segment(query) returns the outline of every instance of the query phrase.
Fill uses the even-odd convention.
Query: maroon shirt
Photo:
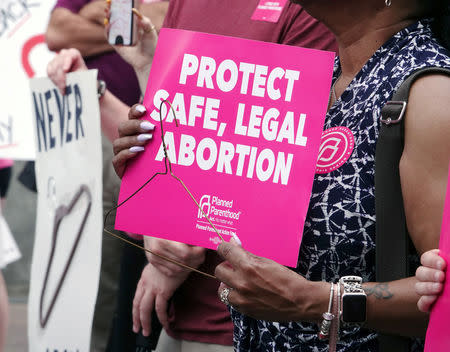
[[[85,58],[86,65],[91,69],[99,69],[98,78],[106,82],[108,90],[111,92],[123,102],[130,106],[138,102],[140,98],[140,91],[138,82],[133,68],[120,57],[116,52],[112,51],[87,58]],[[54,8],[65,8],[74,13],[78,13],[84,5],[85,5],[93,0],[58,0]]]
[[[282,44],[293,45],[325,50],[337,51],[337,46],[333,35],[320,23],[311,17],[298,5],[287,2],[278,23],[250,20],[260,0],[170,0],[169,8],[163,27],[189,30],[244,38]],[[170,327],[167,332],[172,338],[208,343],[227,345],[232,345],[232,331],[233,327],[228,310],[219,300],[217,294],[219,283],[214,280],[192,273],[186,281],[174,295],[170,311]],[[211,273],[221,260],[214,251],[208,251],[206,260],[201,269]]]

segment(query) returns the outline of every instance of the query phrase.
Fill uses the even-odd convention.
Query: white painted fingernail
[[[143,113],[147,112],[146,111],[146,110],[145,106],[144,106],[140,104],[135,107],[135,108],[138,112]]]
[[[143,121],[140,125],[140,126],[142,129],[147,131],[154,130],[155,126],[156,125],[154,125],[148,121]]]
[[[144,142],[149,140],[152,139],[153,135],[151,134],[141,134],[137,136],[137,140],[141,142]]]
[[[238,236],[236,234],[232,233],[233,240],[234,239],[237,243],[238,245],[242,246],[242,243]]]
[[[145,148],[141,146],[134,146],[130,148],[129,147],[129,151],[133,153],[141,152],[145,150]]]

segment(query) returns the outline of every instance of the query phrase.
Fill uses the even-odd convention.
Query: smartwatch
[[[106,82],[103,80],[98,80],[97,83],[97,95],[98,99],[102,98],[104,95],[106,91]]]
[[[342,307],[341,315],[341,319],[343,323],[354,325],[359,325],[363,324],[366,320],[366,309],[367,297],[362,287],[362,278],[358,276],[345,276],[340,279],[340,283],[343,287],[343,291],[341,307]]]

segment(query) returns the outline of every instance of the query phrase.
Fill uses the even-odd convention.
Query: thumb
[[[230,239],[230,243],[234,245],[242,247],[242,243],[240,239],[236,234],[232,233],[232,238]]]

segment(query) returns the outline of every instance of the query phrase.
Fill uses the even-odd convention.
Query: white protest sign
[[[100,116],[96,90],[97,71],[85,71],[67,75],[66,95],[62,96],[49,79],[45,78],[34,79],[30,82],[35,115],[34,123],[37,145],[36,168],[38,195],[38,203],[35,240],[32,263],[28,315],[29,351],[72,351],[85,352],[89,351],[92,321],[97,293],[100,267],[102,231],[102,168]]]
[[[0,64],[2,76],[0,84],[0,103],[2,107],[0,114],[0,158],[23,159],[35,159],[35,145],[32,124],[32,106],[28,91],[30,78],[45,75],[46,67],[52,56],[45,43],[45,34],[51,10],[54,6],[55,0],[0,0],[0,47],[3,55],[0,55]]]
[[[3,269],[7,265],[21,258],[21,254],[19,249],[15,241],[8,225],[3,215],[4,214],[0,214],[0,268]]]

